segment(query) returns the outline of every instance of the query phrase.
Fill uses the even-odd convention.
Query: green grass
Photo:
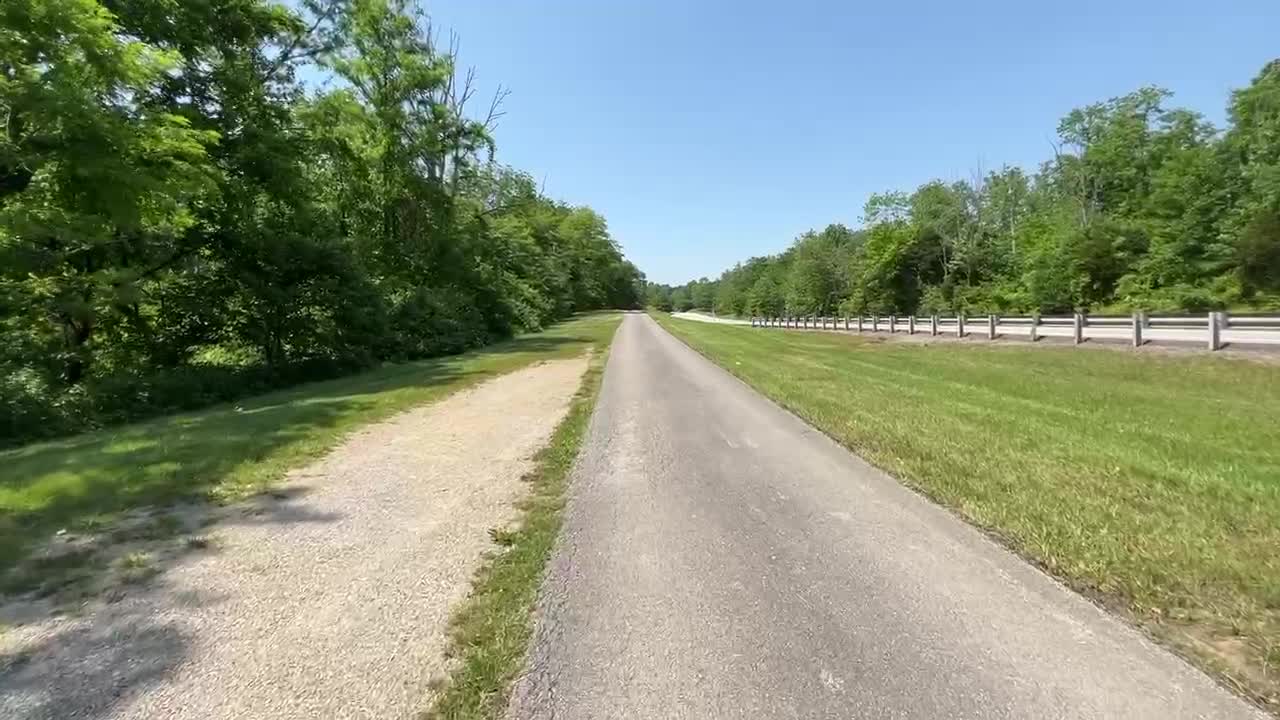
[[[1280,706],[1280,366],[1215,357],[1023,346],[894,343],[837,334],[760,330],[679,320],[657,313],[659,323],[697,350],[870,461],[982,527],[1068,583],[1129,616],[1273,710]]]
[[[478,572],[469,598],[452,614],[449,652],[454,664],[449,678],[441,685],[427,717],[450,720],[496,718],[503,713],[511,683],[521,670],[532,632],[531,616],[539,587],[561,525],[561,513],[570,472],[590,420],[603,375],[608,345],[607,339],[598,346],[568,413],[555,430],[550,443],[535,457],[536,467],[526,479],[531,483],[530,495],[521,503],[521,517],[515,530],[494,530],[493,538],[500,548]]]
[[[573,356],[608,341],[621,318],[615,313],[583,316],[545,330],[461,355],[387,366],[355,376],[298,387],[203,410],[0,452],[0,586],[11,592],[39,588],[56,569],[48,563],[24,563],[28,556],[58,531],[91,532],[108,530],[128,511],[189,500],[230,501],[260,492],[291,468],[320,455],[353,429],[540,360]],[[63,563],[79,573],[91,562],[87,557],[76,557]]]

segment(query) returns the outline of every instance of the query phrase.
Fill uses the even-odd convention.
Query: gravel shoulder
[[[533,454],[545,445],[572,399],[589,360],[581,358],[540,363],[360,430],[322,460],[293,472],[277,492],[241,506],[207,530],[209,546],[113,601],[86,607],[78,614],[23,624],[0,635],[0,716],[22,720],[42,718],[411,718],[424,710],[433,680],[445,674],[446,627],[450,609],[467,595],[473,574],[492,543],[488,531],[511,522]]]

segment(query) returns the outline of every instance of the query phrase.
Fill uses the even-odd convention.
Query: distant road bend
[[[511,715],[516,718],[907,718],[1265,718],[1263,714],[1128,627],[770,403],[660,329],[649,317],[628,314],[613,345],[602,393],[576,473],[565,528],[543,592],[540,620],[527,671],[512,696]]]

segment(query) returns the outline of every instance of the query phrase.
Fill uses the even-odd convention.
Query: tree
[[[122,35],[111,14],[92,0],[13,0],[0,9],[0,102],[9,117],[0,147],[0,256],[5,304],[14,311],[4,326],[7,341],[44,360],[45,369],[67,386],[79,382],[105,350],[104,333],[122,334],[141,316],[138,285],[189,256],[182,237],[196,222],[195,206],[216,199],[215,174],[207,150],[219,140],[216,132],[199,130],[185,117],[143,103],[178,65],[179,56]]]
[[[717,309],[745,308],[747,312],[830,313],[834,307],[853,312],[1065,312],[1074,309],[1202,310],[1237,306],[1280,307],[1280,84],[1280,60],[1267,64],[1249,86],[1232,93],[1227,130],[1221,133],[1196,112],[1169,106],[1171,93],[1155,86],[1070,111],[1060,122],[1053,156],[1034,172],[1008,167],[961,181],[930,180],[911,192],[893,191],[871,195],[863,209],[863,226],[848,243],[831,239],[830,230],[805,232],[786,252],[733,267],[720,276]]]
[[[496,163],[493,130],[505,92],[473,114],[474,72],[459,70],[456,39],[441,47],[428,19],[407,0],[303,0],[289,5],[263,0],[13,0],[0,10],[0,282],[0,442],[73,430],[226,399],[259,389],[327,376],[380,362],[457,352],[588,309],[637,306],[644,290],[644,276],[623,255],[600,214],[546,197],[527,175]],[[337,76],[337,88],[309,96],[295,79],[305,64],[321,63]]]
[[[1277,230],[1277,218],[1280,214],[1280,58],[1267,64],[1248,87],[1233,93],[1228,113],[1232,126],[1223,141],[1227,176],[1234,205],[1221,221],[1221,233],[1228,238],[1236,238],[1234,257],[1246,295],[1278,291],[1274,260],[1280,253],[1280,234]]]
[[[671,312],[673,308],[672,296],[673,292],[671,287],[666,285],[653,283],[647,283],[645,291],[645,302],[647,306],[666,312]]]

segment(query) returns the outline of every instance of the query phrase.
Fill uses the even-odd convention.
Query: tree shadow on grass
[[[609,329],[604,317],[565,322],[542,333],[521,336],[461,355],[387,365],[356,375],[303,385],[204,409],[0,452],[0,595],[37,589],[42,568],[21,568],[34,563],[54,572],[61,563],[73,576],[84,576],[90,553],[61,559],[48,553],[52,549],[80,548],[71,542],[51,542],[64,530],[68,540],[111,532],[123,515],[144,508],[161,508],[181,503],[237,499],[259,492],[293,465],[321,453],[347,431],[367,422],[536,360],[573,356],[602,338],[591,334]]]
[[[77,535],[108,533],[124,513],[144,508],[242,497],[264,488],[266,484],[227,486],[229,481],[242,475],[246,463],[267,460],[266,467],[248,474],[250,481],[267,481],[284,472],[290,461],[312,456],[334,442],[341,433],[378,409],[378,394],[416,387],[431,387],[466,382],[472,373],[437,361],[324,383],[205,410],[104,431],[65,441],[40,444],[0,453],[0,576],[7,576],[1,588],[12,592],[33,589],[32,583],[16,582],[10,571],[26,560],[44,560],[45,545],[60,532]]]
[[[137,553],[128,568],[137,578],[89,596],[89,602],[68,616],[50,617],[54,602],[25,595],[0,607],[0,716],[29,720],[60,717],[105,718],[149,688],[171,681],[197,650],[193,634],[174,616],[227,602],[204,588],[176,587],[178,565],[220,550],[212,532],[219,526],[338,522],[342,514],[308,506],[305,487],[287,486],[268,491],[265,481],[280,478],[290,467],[322,453],[348,430],[532,361],[572,356],[601,339],[569,324],[542,334],[512,339],[473,353],[386,366],[359,375],[309,384],[203,410],[0,452],[0,579],[25,566],[47,571],[49,563],[32,563],[54,538],[76,535],[106,538],[107,545],[86,554],[90,575],[105,575],[109,568],[94,565],[95,553],[121,559],[121,548],[168,548],[162,552]],[[227,489],[228,479],[248,475],[249,487],[234,487],[229,499],[248,497],[245,501],[223,506],[206,502]]]

